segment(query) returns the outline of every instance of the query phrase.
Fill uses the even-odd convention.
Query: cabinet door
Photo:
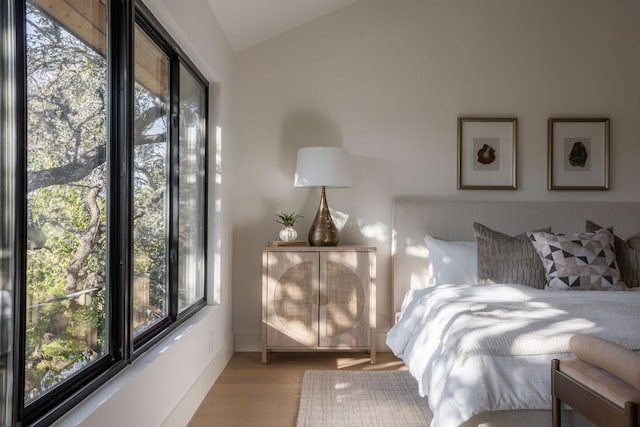
[[[270,252],[268,256],[267,301],[267,347],[318,347],[318,333],[317,294],[319,275],[319,258],[316,252]]]
[[[370,252],[340,252],[320,252],[319,342],[321,347],[367,347],[370,343],[369,308],[370,300]]]

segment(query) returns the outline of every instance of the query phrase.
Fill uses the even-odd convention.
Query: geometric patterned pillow
[[[565,290],[571,289],[590,290],[606,290],[614,288],[624,288],[624,284],[620,282],[620,273],[616,259],[613,233],[606,229],[601,229],[596,232],[589,232],[567,235],[544,232],[531,232],[527,233],[544,266],[547,280],[547,288]]]
[[[615,241],[615,245],[616,257],[620,271],[622,281],[630,288],[635,288],[640,287],[640,232],[627,238],[626,240],[614,235]],[[586,220],[586,232],[592,232],[604,228],[614,231],[609,227],[603,227],[596,224],[589,220]]]

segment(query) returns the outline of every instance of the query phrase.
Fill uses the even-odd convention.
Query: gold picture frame
[[[517,190],[517,183],[516,157],[517,153],[517,117],[458,117],[458,124],[457,189],[462,190]]]
[[[547,187],[549,191],[563,190],[578,191],[604,191],[609,190],[609,182],[610,118],[555,118],[548,118],[548,166]]]

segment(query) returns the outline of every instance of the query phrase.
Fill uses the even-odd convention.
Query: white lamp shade
[[[294,186],[297,187],[351,187],[351,178],[350,157],[347,149],[339,147],[308,147],[299,149],[297,155],[297,162]]]

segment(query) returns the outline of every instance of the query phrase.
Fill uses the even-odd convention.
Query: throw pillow
[[[619,237],[614,234],[616,257],[620,271],[621,279],[629,288],[636,288],[640,287],[640,233],[636,233],[625,240]],[[588,220],[586,222],[586,232],[594,232],[603,228],[607,228],[613,232],[612,227],[603,227]]]
[[[479,283],[496,283],[519,284],[539,289],[543,289],[546,283],[544,267],[532,244],[526,234],[511,236],[491,229],[479,223],[474,222],[473,227],[477,245],[478,259],[478,277]],[[551,231],[548,227],[545,231]]]
[[[439,239],[426,235],[424,240],[428,251],[432,269],[432,285],[449,284],[472,284],[477,283],[477,247],[475,242],[459,241],[447,241]]]
[[[607,290],[613,287],[621,287],[620,274],[616,259],[613,233],[606,229],[601,229],[596,232],[588,232],[568,235],[545,232],[531,232],[527,233],[545,267],[548,288],[553,289]]]

